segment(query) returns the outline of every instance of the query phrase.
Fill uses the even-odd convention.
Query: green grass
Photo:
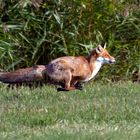
[[[1,140],[139,140],[140,138],[140,85],[127,82],[128,83],[106,84],[96,83],[92,83],[86,84],[83,91],[57,92],[55,88],[51,86],[45,86],[41,88],[31,89],[26,87],[22,87],[19,89],[13,89],[8,90],[3,84],[1,84],[0,93],[0,136]]]

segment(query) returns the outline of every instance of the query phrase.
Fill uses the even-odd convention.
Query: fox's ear
[[[106,46],[106,42],[103,47],[105,50]]]
[[[101,53],[102,47],[101,45],[98,45],[98,47],[96,47],[96,52],[97,54]]]

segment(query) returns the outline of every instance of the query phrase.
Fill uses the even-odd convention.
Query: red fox
[[[113,63],[115,62],[115,58],[111,56],[105,48],[106,48],[106,43],[103,47],[100,45],[99,45],[94,49],[91,52],[87,57],[82,56],[78,56],[74,57],[75,56],[69,56],[61,57],[51,61],[47,66],[47,75],[51,78],[56,81],[60,81],[64,83],[64,88],[58,89],[59,90],[65,90],[67,91],[76,89],[75,84],[80,81],[86,82],[92,79],[98,72],[103,64],[108,63],[112,64]]]
[[[110,64],[115,63],[115,58],[111,56],[105,48],[106,48],[106,43],[103,47],[99,45],[94,49],[91,52],[87,57],[81,56],[66,56],[58,58],[53,60],[47,65],[38,65],[33,67],[22,69],[17,70],[12,72],[6,72],[0,73],[0,81],[4,82],[5,83],[22,83],[38,81],[45,81],[46,77],[48,77],[57,83],[59,83],[62,87],[63,88],[58,88],[58,91],[67,91],[77,89],[81,89],[81,85],[77,84],[81,81],[86,82],[92,79],[98,72],[103,64],[108,63]]]

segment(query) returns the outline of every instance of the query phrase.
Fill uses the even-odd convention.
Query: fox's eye
[[[109,58],[109,55],[105,54],[104,55],[105,58]]]

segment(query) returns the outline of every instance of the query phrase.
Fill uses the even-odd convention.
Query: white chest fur
[[[92,71],[91,75],[90,75],[84,80],[82,81],[85,82],[86,82],[90,80],[97,74],[100,69],[102,65],[102,62],[96,61],[94,67],[93,71]]]

